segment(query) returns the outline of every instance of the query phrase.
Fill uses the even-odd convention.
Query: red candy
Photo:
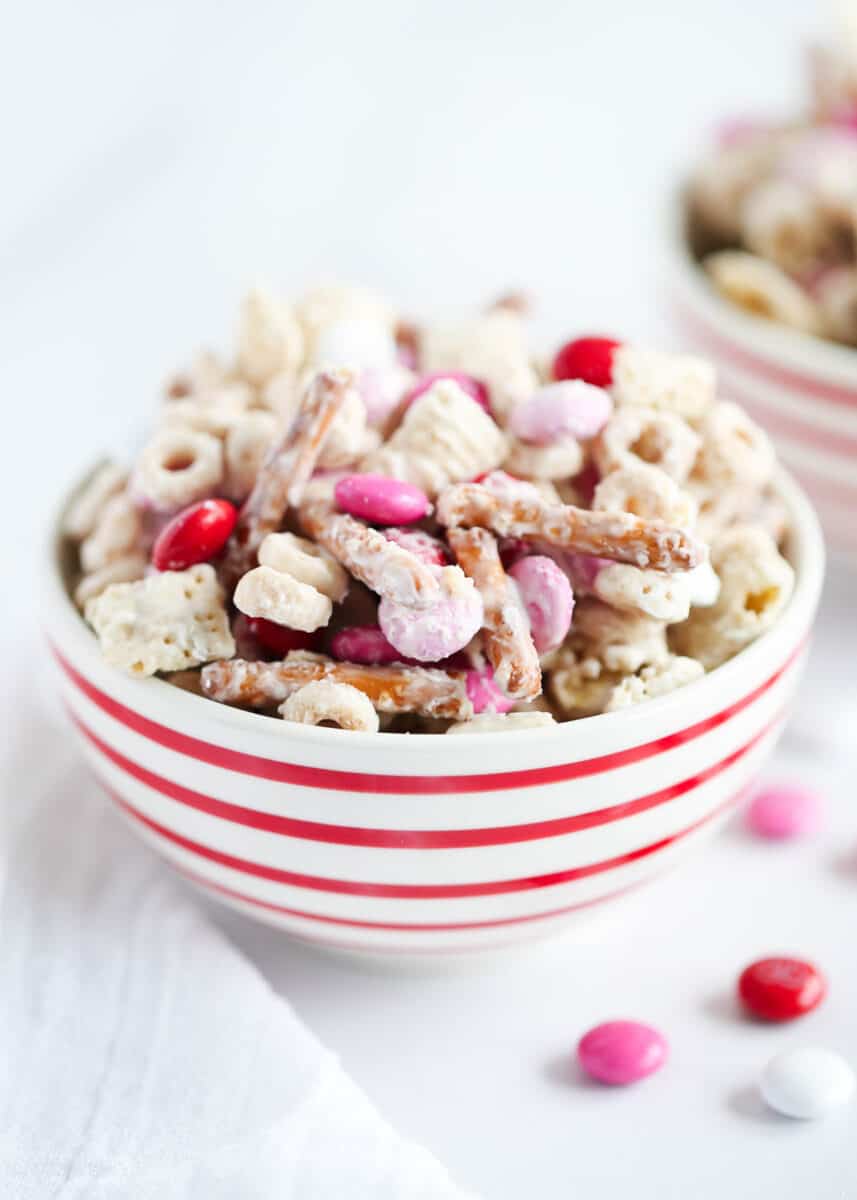
[[[557,381],[578,379],[599,387],[608,387],[612,381],[612,367],[614,350],[622,344],[613,339],[601,337],[584,337],[566,343],[559,351],[554,360],[552,372],[553,378]]]
[[[279,625],[264,618],[248,618],[246,623],[248,631],[265,649],[279,657],[284,657],[292,650],[315,650],[319,643],[318,633],[309,633]]]
[[[776,957],[756,961],[745,968],[738,981],[738,994],[745,1007],[754,1015],[768,1021],[780,1022],[791,1020],[813,1010],[822,1000],[826,992],[826,982],[820,971],[810,963],[798,959]]]
[[[233,530],[237,517],[237,510],[229,501],[218,499],[210,499],[193,504],[173,517],[160,533],[153,546],[152,563],[158,571],[180,571],[213,558],[223,549]]]

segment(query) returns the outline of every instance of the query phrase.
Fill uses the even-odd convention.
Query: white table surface
[[[0,44],[0,98],[8,127],[0,202],[1,395],[7,428],[2,479],[7,549],[16,565],[12,585],[0,590],[6,637],[32,616],[38,538],[59,488],[98,447],[125,445],[140,427],[158,379],[195,344],[223,339],[242,287],[256,277],[294,289],[311,280],[343,276],[384,287],[415,311],[466,306],[516,284],[531,287],[540,300],[539,333],[553,339],[582,326],[670,343],[659,283],[659,198],[702,130],[722,112],[781,108],[798,94],[799,41],[822,17],[798,0],[725,0],[705,8],[676,2],[457,3],[333,5],[250,3],[117,6],[104,0],[83,5],[35,4],[16,12],[14,33]],[[683,871],[603,913],[566,939],[448,973],[389,973],[312,954],[243,919],[217,911],[216,918],[343,1062],[386,1115],[486,1197],[711,1198],[727,1195],[833,1200],[857,1195],[857,1105],[816,1126],[789,1122],[764,1112],[752,1088],[761,1064],[779,1048],[809,1042],[835,1047],[857,1064],[857,969],[852,930],[857,890],[855,576],[838,564],[831,573],[812,661],[794,722],[770,774],[809,780],[827,797],[828,822],[819,838],[792,846],[763,846],[734,826]],[[751,958],[778,951],[814,957],[831,977],[829,1001],[798,1026],[763,1030],[738,1019],[730,1000],[737,972]],[[618,1014],[652,1021],[672,1040],[670,1066],[638,1089],[617,1092],[585,1085],[570,1066],[570,1048],[588,1025]]]

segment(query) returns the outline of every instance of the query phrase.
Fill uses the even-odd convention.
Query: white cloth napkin
[[[3,798],[4,830],[0,903],[0,1195],[11,1200],[204,1200],[464,1200],[465,1195],[428,1153],[398,1136],[320,1044],[149,851],[137,843],[102,799],[83,766],[60,718],[35,693],[32,678],[7,679],[2,727],[10,737]]]

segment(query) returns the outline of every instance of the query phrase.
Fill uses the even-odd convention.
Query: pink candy
[[[747,811],[746,820],[748,827],[758,836],[773,840],[786,839],[803,836],[816,832],[820,823],[820,798],[811,790],[795,785],[779,785],[766,788],[756,794]]]
[[[545,556],[534,555],[521,558],[510,568],[509,573],[518,585],[523,603],[529,616],[532,639],[539,654],[544,654],[560,645],[563,641],[570,627],[574,604],[573,591],[566,575],[552,559]]]
[[[441,599],[430,607],[422,609],[409,608],[386,597],[382,598],[378,610],[379,624],[388,641],[403,655],[421,662],[437,662],[448,657],[464,647],[481,628],[484,614],[481,597],[471,583],[462,579],[461,585],[441,592]]]
[[[548,444],[563,436],[584,440],[596,436],[608,421],[612,411],[612,399],[607,391],[578,379],[545,385],[513,410],[509,424],[511,431],[522,440],[537,444]]]
[[[383,665],[402,661],[402,655],[392,646],[378,626],[367,625],[345,627],[336,632],[329,643],[332,656],[340,660],[367,665]]]
[[[403,529],[391,526],[383,531],[386,537],[411,553],[421,561],[429,565],[444,566],[449,563],[449,557],[446,547],[442,541],[421,530]]]
[[[335,499],[340,510],[372,523],[387,525],[409,524],[426,516],[432,510],[427,496],[416,486],[406,482],[379,475],[365,474],[356,474],[343,477],[335,485]]]
[[[491,409],[489,394],[486,385],[481,381],[463,372],[451,371],[441,371],[424,375],[413,389],[405,396],[405,403],[409,404],[429,390],[433,384],[441,380],[451,380],[455,383],[490,415]]]
[[[613,1085],[624,1085],[635,1082],[653,1073],[663,1065],[668,1055],[668,1045],[664,1037],[654,1028],[634,1021],[616,1020],[598,1025],[585,1034],[578,1043],[577,1052],[581,1066],[588,1075],[602,1083]]]
[[[466,680],[466,690],[476,714],[487,713],[493,713],[504,714],[512,709],[513,703],[500,689],[494,680],[493,673],[488,666],[480,670],[471,669],[467,671]]]

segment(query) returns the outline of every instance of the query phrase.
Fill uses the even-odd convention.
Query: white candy
[[[799,1119],[815,1119],[848,1102],[852,1097],[855,1086],[854,1072],[846,1060],[834,1052],[820,1048],[804,1048],[780,1053],[769,1062],[760,1080],[760,1090],[766,1104],[784,1115]]]
[[[185,571],[156,573],[136,582],[114,584],[86,604],[85,616],[96,632],[105,658],[111,664],[136,675],[150,675],[158,671],[173,671],[195,666],[219,658],[230,658],[235,652],[235,644],[230,631],[221,588],[211,565],[202,564]]]
[[[316,589],[334,602],[339,603],[344,599],[349,587],[349,576],[342,566],[322,548],[309,540],[287,532],[268,534],[262,542],[258,552],[259,564],[290,575],[295,579]]]
[[[205,499],[216,493],[223,478],[223,454],[221,442],[212,435],[183,428],[161,430],[146,446],[139,457],[132,480],[132,489],[136,495],[161,512],[173,512],[199,500]]]
[[[312,360],[315,367],[347,367],[357,371],[367,368],[384,368],[392,366],[396,360],[397,349],[389,325],[363,318],[349,318],[337,321],[323,327],[318,333],[313,350]]]
[[[281,704],[278,711],[285,721],[316,725],[324,721],[333,721],[343,730],[377,732],[379,728],[379,717],[368,697],[358,689],[348,684],[318,679],[298,689]]]
[[[330,284],[315,288],[300,299],[294,309],[303,331],[308,355],[313,356],[317,340],[325,328],[341,321],[354,319],[368,321],[385,327],[392,331],[395,323],[395,311],[387,300],[368,289],[346,284]]]
[[[252,569],[240,578],[232,598],[236,607],[247,616],[262,618],[293,629],[311,632],[328,624],[332,614],[332,601],[315,588],[273,568],[264,565]]]

